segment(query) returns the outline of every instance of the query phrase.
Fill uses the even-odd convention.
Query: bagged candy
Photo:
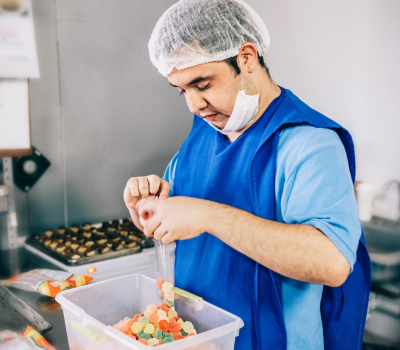
[[[45,269],[38,269],[20,274],[9,279],[1,281],[3,285],[27,291],[36,291],[47,296],[54,297],[63,290],[84,285],[92,281],[93,277],[72,274],[69,272]]]
[[[28,326],[24,334],[14,332],[7,330],[0,333],[0,345],[1,349],[20,350],[25,350],[29,349],[34,350],[46,349],[49,350],[57,350],[52,346],[45,340],[43,336],[34,329],[32,327]]]
[[[175,295],[173,291],[175,279],[174,278],[175,254],[175,242],[171,243],[173,244],[166,245],[161,241],[154,239],[156,262],[156,294],[158,298],[170,307],[174,307],[174,303]],[[140,216],[140,221],[143,226],[145,226],[145,222]],[[147,220],[151,218],[154,215],[149,212]]]

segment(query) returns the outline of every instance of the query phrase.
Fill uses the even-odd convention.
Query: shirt
[[[277,221],[289,224],[308,224],[323,232],[335,245],[348,261],[352,269],[356,259],[356,254],[361,232],[361,227],[346,153],[342,143],[335,131],[305,125],[285,128],[280,135],[277,152],[275,190],[276,217]],[[285,324],[287,335],[288,350],[324,350],[323,331],[320,308],[323,286],[299,281],[282,276],[282,300]],[[170,196],[174,195],[174,175],[179,156],[178,152],[173,158],[165,171],[164,178],[171,186]]]

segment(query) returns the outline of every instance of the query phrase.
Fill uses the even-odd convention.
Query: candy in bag
[[[45,269],[38,269],[17,275],[7,280],[0,281],[1,283],[7,287],[11,287],[28,291],[36,291],[47,296],[54,297],[63,290],[84,285],[92,281],[93,277],[78,275],[73,274],[69,272]]]

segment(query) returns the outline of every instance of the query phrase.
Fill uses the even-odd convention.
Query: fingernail
[[[160,199],[164,199],[168,197],[164,195],[160,197]]]

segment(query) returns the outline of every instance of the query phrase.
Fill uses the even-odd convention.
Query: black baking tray
[[[52,250],[48,248],[42,243],[41,243],[31,237],[27,237],[26,243],[42,252],[66,265],[71,266],[75,266],[93,263],[94,262],[102,261],[115,258],[138,253],[142,252],[142,248],[140,245],[130,248],[125,248],[119,251],[111,251],[107,253],[103,254],[97,254],[93,256],[89,257],[82,257],[79,259],[72,259],[67,256]]]
[[[24,333],[27,327],[31,326],[38,331],[43,334],[51,329],[53,327],[47,321],[24,302],[4,286],[0,284],[0,331],[7,330]]]

